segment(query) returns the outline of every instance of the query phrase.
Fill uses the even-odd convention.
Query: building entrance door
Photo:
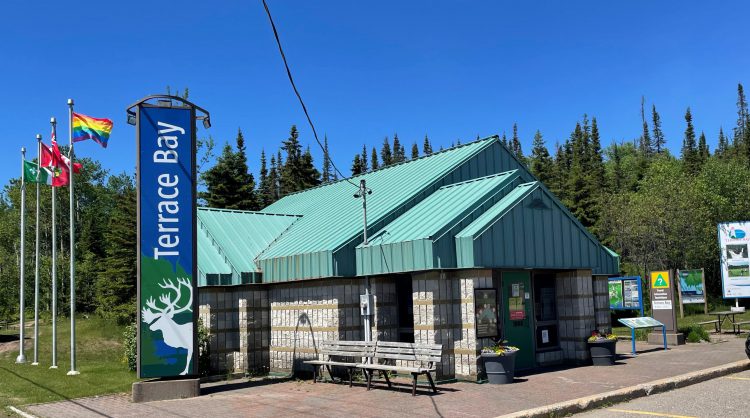
[[[503,272],[502,277],[503,288],[502,295],[504,307],[503,311],[504,337],[510,345],[518,347],[520,350],[516,356],[516,369],[527,369],[535,367],[535,355],[531,294],[532,294],[530,272]]]

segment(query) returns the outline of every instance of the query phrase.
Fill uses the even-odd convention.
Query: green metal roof
[[[453,247],[453,235],[468,224],[485,209],[489,208],[518,183],[519,170],[511,171],[444,186],[376,233],[369,241],[368,245],[360,244],[357,248],[357,275],[382,274],[440,268],[455,268],[455,251]],[[442,238],[450,248],[445,249],[441,242]]]
[[[287,196],[262,211],[303,215],[299,221],[257,258],[262,268],[264,282],[284,281],[318,277],[349,276],[356,274],[355,255],[354,247],[362,242],[362,201],[353,197],[358,188],[343,180]],[[390,166],[351,178],[351,182],[357,185],[363,177],[373,193],[367,197],[368,232],[372,233],[399,216],[443,185],[518,168],[519,164],[508,152],[502,153],[499,140],[496,136],[469,143],[427,156]]]
[[[232,273],[232,284],[240,284],[243,280],[243,275],[250,277],[259,271],[254,260],[266,247],[281,236],[300,216],[283,215],[245,211],[205,208],[198,208],[199,237],[198,242],[198,257],[199,269],[203,275],[212,274],[216,275]]]
[[[597,241],[559,201],[539,181],[520,185],[455,236],[458,268],[535,268],[566,269],[581,268],[592,269],[594,274],[619,274],[619,257]]]

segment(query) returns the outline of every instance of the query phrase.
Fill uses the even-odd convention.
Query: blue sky
[[[378,146],[396,131],[407,147],[428,134],[436,146],[508,131],[516,121],[527,153],[535,130],[540,128],[549,146],[565,139],[584,113],[597,117],[604,142],[630,140],[640,135],[640,96],[659,109],[670,150],[679,153],[687,105],[692,107],[697,131],[705,130],[713,150],[720,125],[729,133],[735,121],[736,83],[750,84],[747,22],[750,6],[747,2],[591,2],[391,1],[367,2],[336,1],[322,2],[269,0],[293,73],[319,132],[327,134],[335,161],[347,174],[353,154],[365,143]],[[255,172],[260,149],[276,150],[293,123],[298,125],[303,143],[310,144],[318,162],[320,154],[290,87],[260,1],[122,1],[35,2],[10,0],[3,3],[0,83],[0,137],[6,149],[0,156],[0,183],[18,175],[20,146],[34,147],[34,134],[49,136],[49,116],[58,117],[60,142],[67,141],[67,97],[75,98],[79,113],[114,119],[115,127],[107,150],[92,142],[77,146],[77,154],[98,159],[114,173],[135,170],[135,129],[125,123],[125,107],[145,95],[164,92],[165,86],[190,87],[191,99],[211,112],[213,125],[209,132],[219,144],[233,140],[239,126],[245,131],[251,168]]]

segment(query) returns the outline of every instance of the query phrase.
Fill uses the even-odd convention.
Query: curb
[[[535,418],[563,416],[582,412],[611,404],[648,396],[688,386],[705,381],[750,369],[750,360],[743,360],[723,365],[646,383],[585,397],[503,415],[497,418]]]

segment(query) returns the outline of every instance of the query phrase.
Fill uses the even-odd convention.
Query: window
[[[396,289],[398,308],[398,342],[414,342],[414,325],[413,306],[412,283],[412,279],[410,275],[398,275],[396,278]]]
[[[555,276],[551,273],[536,273],[534,276],[534,286],[535,329],[536,345],[537,349],[540,350],[555,348],[559,346],[558,334],[556,292],[555,289]]]

